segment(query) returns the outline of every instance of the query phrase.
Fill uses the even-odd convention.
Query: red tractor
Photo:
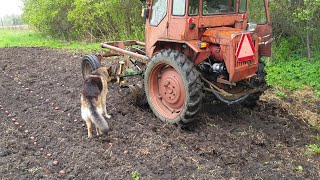
[[[143,74],[145,93],[150,107],[156,116],[164,122],[182,124],[188,123],[195,119],[196,115],[201,108],[202,100],[205,94],[211,94],[218,100],[229,105],[242,103],[251,105],[255,103],[266,88],[264,65],[259,59],[263,56],[271,56],[272,31],[268,6],[268,0],[212,0],[148,0],[142,14],[146,20],[146,42],[130,41],[103,42],[101,47],[110,49],[105,54],[85,56],[82,61],[82,72],[84,77],[93,70],[100,67],[100,61],[105,57],[124,55],[130,57],[125,60],[121,60],[119,64],[118,79],[119,84],[124,76]],[[132,63],[139,70],[135,71],[128,69],[128,62]]]

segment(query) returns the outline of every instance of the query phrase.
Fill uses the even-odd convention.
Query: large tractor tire
[[[83,79],[85,79],[87,75],[88,75],[93,71],[101,67],[101,64],[97,56],[93,55],[87,55],[83,57],[81,65]]]
[[[163,50],[155,55],[148,64],[145,73],[144,79],[146,96],[150,107],[156,116],[161,120],[168,123],[184,125],[194,120],[197,113],[201,107],[203,95],[202,87],[202,83],[200,79],[199,74],[194,65],[185,55],[175,50],[167,49],[169,50]]]

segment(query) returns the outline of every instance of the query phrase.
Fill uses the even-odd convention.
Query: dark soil
[[[110,85],[107,109],[113,115],[108,124],[113,128],[108,136],[96,137],[88,140],[86,129],[80,115],[80,89],[82,85],[82,77],[80,67],[82,55],[42,48],[1,48],[0,53],[0,115],[1,119],[0,128],[0,179],[126,179],[131,179],[135,176],[141,179],[184,179],[320,179],[320,165],[319,156],[310,156],[306,154],[306,145],[314,143],[316,132],[301,120],[291,116],[284,110],[271,103],[261,101],[258,106],[252,109],[248,109],[240,106],[231,107],[212,103],[206,103],[196,122],[187,128],[181,128],[174,125],[164,123],[157,119],[147,107],[133,104],[127,90],[121,89],[114,84]]]

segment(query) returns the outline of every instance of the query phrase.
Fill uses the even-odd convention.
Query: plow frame
[[[98,59],[100,60],[104,57],[120,56],[125,55],[135,58],[140,62],[144,64],[145,64],[151,59],[146,55],[145,51],[140,49],[141,48],[145,49],[145,44],[146,43],[137,41],[132,40],[128,41],[114,41],[101,43],[101,47],[109,49],[111,51],[105,52],[105,53],[98,56],[102,56]]]
[[[142,87],[142,85],[138,84],[132,85],[128,85],[126,81],[124,79],[125,77],[142,75],[144,71],[144,68],[147,64],[150,59],[147,55],[146,57],[145,48],[145,43],[143,42],[132,40],[130,40],[126,41],[114,41],[101,43],[101,47],[110,50],[102,54],[98,54],[97,56],[100,62],[104,59],[103,58],[118,56],[124,56],[124,58],[119,59],[118,62],[119,63],[117,67],[116,74],[117,83],[122,87],[128,87],[132,92],[136,93],[141,91]],[[131,63],[139,70],[137,71],[131,70],[129,67],[129,63]]]

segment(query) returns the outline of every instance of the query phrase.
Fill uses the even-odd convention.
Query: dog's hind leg
[[[86,122],[88,134],[88,138],[92,138],[92,123],[90,118],[88,118],[85,120]]]
[[[106,103],[103,103],[103,109],[105,117],[109,119],[111,118],[111,114],[110,116],[107,112],[106,105]]]
[[[111,118],[111,115],[107,114],[107,111],[105,109],[105,117],[109,119]]]
[[[103,134],[101,130],[99,129],[101,128],[96,127],[96,132],[98,137],[99,136]]]

